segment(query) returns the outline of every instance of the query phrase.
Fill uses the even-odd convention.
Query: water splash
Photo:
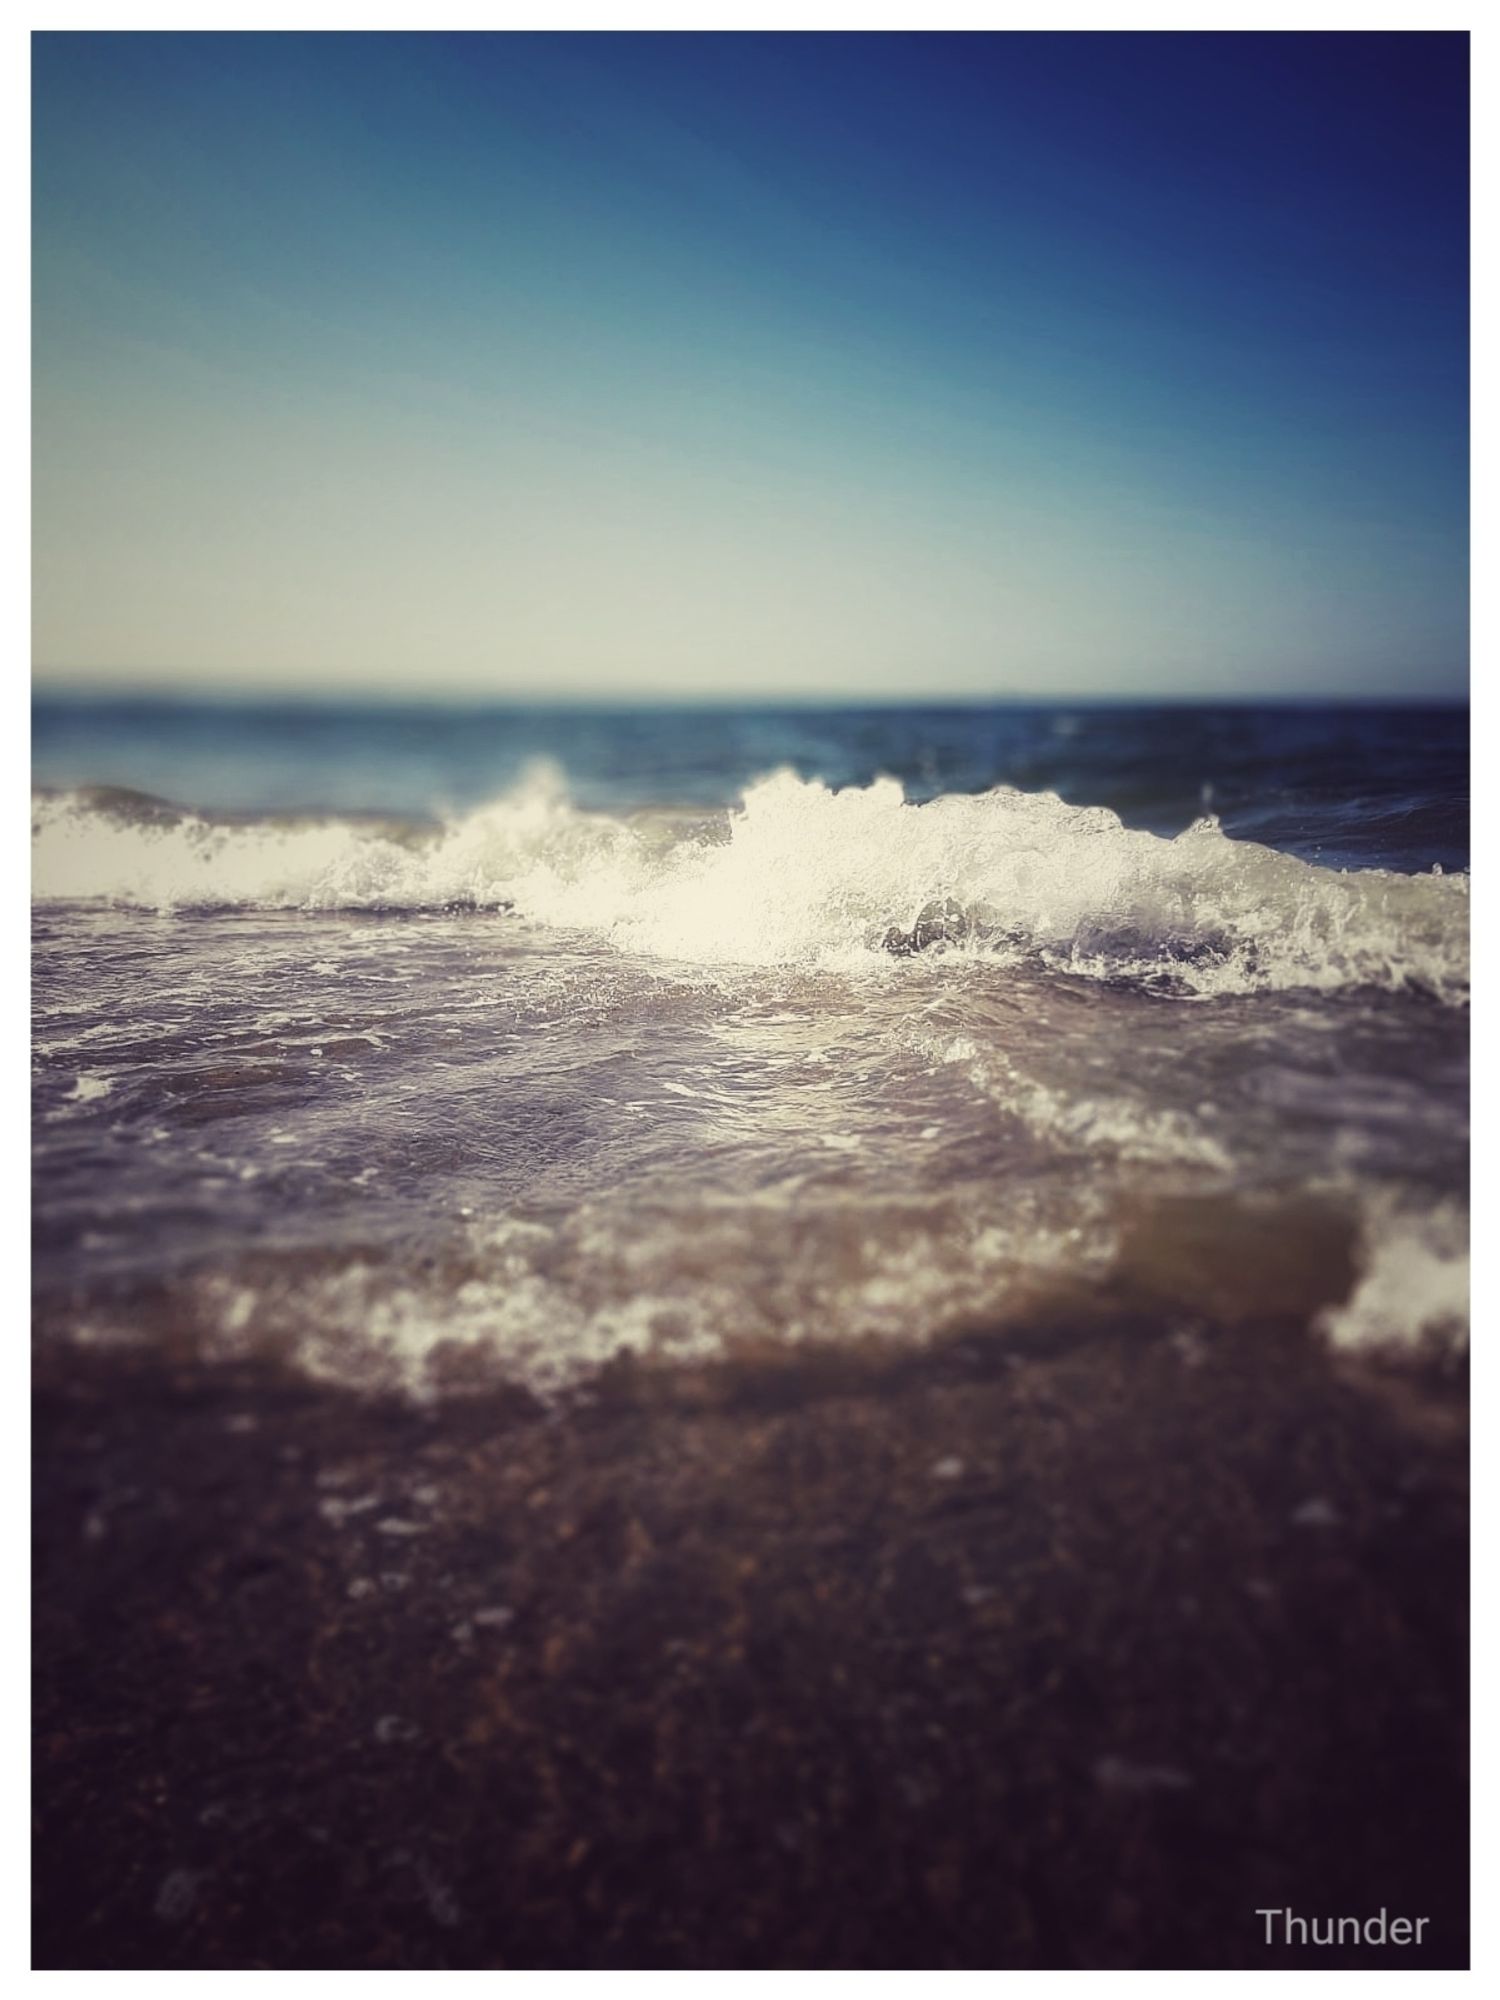
[[[911,804],[893,778],[838,791],[782,770],[750,786],[737,810],[707,820],[654,811],[623,818],[578,809],[555,769],[543,767],[501,800],[432,829],[387,821],[219,821],[144,801],[81,793],[40,797],[33,811],[33,895],[39,900],[90,900],[159,911],[244,907],[314,911],[476,909],[587,931],[623,949],[693,963],[802,964],[870,971],[911,950],[1031,964],[1096,980],[1126,980],[1193,995],[1365,986],[1418,989],[1457,1005],[1468,995],[1468,877],[1332,870],[1226,835],[1210,817],[1172,839],[1126,828],[1114,812],[1008,788]]]

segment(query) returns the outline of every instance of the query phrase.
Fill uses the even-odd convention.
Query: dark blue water
[[[577,803],[606,810],[649,804],[725,806],[754,778],[782,765],[840,787],[892,774],[913,800],[1009,785],[1115,809],[1127,825],[1172,835],[1211,810],[1231,837],[1262,842],[1327,866],[1460,869],[1469,865],[1468,709],[1451,707],[1042,705],[855,707],[573,707],[194,702],[44,697],[33,705],[34,780],[42,787],[112,784],[219,811],[334,810],[416,815],[470,808],[498,795],[539,758],[561,765]]]

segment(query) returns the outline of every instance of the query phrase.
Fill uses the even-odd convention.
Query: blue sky
[[[772,696],[1462,694],[1467,680],[1467,38],[1453,35],[46,35],[34,37],[34,647],[39,680],[390,693]]]

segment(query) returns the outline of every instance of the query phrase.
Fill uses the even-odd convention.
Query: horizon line
[[[1030,707],[1370,708],[1469,708],[1471,691],[1323,691],[1235,693],[1155,690],[1070,692],[1028,689],[920,693],[694,691],[641,688],[613,692],[602,690],[403,690],[229,685],[206,690],[157,680],[118,684],[84,676],[51,680],[32,674],[31,702],[172,704],[199,707],[487,709],[900,709]]]

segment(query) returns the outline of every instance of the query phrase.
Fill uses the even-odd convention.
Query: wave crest
[[[911,804],[893,778],[837,791],[782,770],[749,787],[739,808],[708,821],[659,812],[620,818],[577,808],[555,769],[535,769],[513,793],[433,829],[358,820],[226,822],[121,795],[75,793],[38,798],[33,811],[33,894],[39,901],[84,900],[155,910],[249,907],[316,911],[489,909],[605,935],[619,947],[686,961],[868,966],[914,951],[1025,962],[1094,979],[1139,981],[1192,995],[1356,986],[1420,989],[1454,1005],[1468,997],[1468,877],[1333,871],[1256,844],[1231,840],[1208,818],[1173,839],[1126,828],[1114,812],[1008,788]]]

